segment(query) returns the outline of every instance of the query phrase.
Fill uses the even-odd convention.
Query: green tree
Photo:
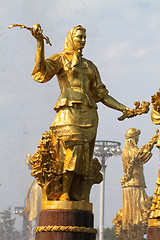
[[[105,228],[104,231],[104,240],[116,240],[115,233],[115,228],[114,227],[110,228],[108,227],[109,228]]]
[[[11,217],[12,213],[11,215],[11,209],[9,206],[8,210],[4,210],[4,212],[0,212],[1,225],[3,226],[4,236],[5,236],[5,240],[19,240],[20,238],[20,234],[19,232],[15,230],[15,220],[17,219],[12,219]]]
[[[110,228],[109,227],[104,229],[104,240],[116,240],[115,234],[115,230],[114,226]],[[99,240],[99,232],[97,229],[97,240]]]

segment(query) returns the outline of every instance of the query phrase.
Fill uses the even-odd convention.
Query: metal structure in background
[[[94,156],[100,158],[102,167],[101,170],[103,177],[103,181],[101,182],[100,193],[100,214],[99,233],[99,240],[104,240],[104,213],[105,201],[104,203],[105,197],[105,170],[107,165],[105,164],[108,157],[116,156],[121,155],[122,152],[120,148],[121,143],[120,142],[112,141],[107,141],[99,140],[101,141],[96,141],[94,151]]]

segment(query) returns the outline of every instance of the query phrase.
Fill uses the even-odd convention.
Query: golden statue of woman
[[[133,128],[126,131],[125,137],[126,139],[125,145],[122,152],[122,156],[124,176],[121,181],[123,189],[123,206],[116,215],[113,221],[114,225],[115,224],[117,239],[122,240],[131,240],[129,239],[136,240],[144,240],[143,236],[146,232],[147,229],[148,219],[152,202],[152,197],[148,197],[145,190],[146,187],[143,170],[143,165],[150,159],[152,155],[151,151],[153,147],[157,142],[158,134],[152,137],[150,142],[138,149],[137,145],[139,138],[140,130]]]
[[[49,144],[53,145],[54,150],[46,162],[47,166],[45,169],[48,179],[55,171],[55,175],[60,175],[61,173],[63,179],[60,181],[55,176],[55,181],[63,183],[62,184],[61,194],[56,197],[57,200],[85,200],[89,198],[85,195],[81,186],[85,186],[84,182],[90,180],[89,185],[96,182],[95,177],[95,172],[97,161],[94,161],[93,157],[93,153],[98,123],[97,106],[97,102],[101,102],[106,106],[122,112],[123,114],[118,120],[123,120],[127,117],[133,117],[140,110],[136,107],[136,113],[117,101],[108,94],[108,91],[102,82],[96,66],[90,61],[82,57],[82,51],[86,42],[86,29],[79,25],[71,29],[67,35],[64,46],[64,52],[56,54],[45,60],[44,47],[44,38],[40,24],[35,24],[32,29],[32,35],[37,39],[37,47],[35,59],[35,64],[32,75],[33,79],[40,83],[44,83],[52,79],[55,74],[57,76],[61,92],[57,102],[54,108],[57,113],[57,115],[48,133],[48,136],[53,136]],[[44,169],[40,172],[38,163],[37,168],[32,170],[32,175],[36,177],[39,175],[44,179]],[[38,151],[34,156],[31,161],[33,167],[40,154]],[[46,190],[49,192],[48,199],[54,199],[55,191]],[[44,145],[47,146],[45,141],[46,135],[41,138]],[[50,158],[55,154],[56,162]],[[55,168],[51,170],[51,163],[55,164]],[[99,179],[98,182],[102,181],[101,176],[97,173]],[[144,108],[148,110],[148,105],[144,104]],[[43,153],[44,146],[39,147]],[[144,111],[141,108],[139,115]],[[52,178],[52,186],[55,185]],[[48,155],[50,154],[50,149]]]

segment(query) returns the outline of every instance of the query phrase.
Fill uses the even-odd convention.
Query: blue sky
[[[38,84],[30,77],[34,64],[34,58],[36,47],[36,42],[28,31],[17,28],[9,30],[8,26],[13,23],[21,23],[30,26],[40,22],[45,35],[49,36],[53,46],[46,45],[46,57],[62,51],[66,34],[70,28],[80,24],[87,29],[87,43],[83,53],[85,58],[93,61],[99,69],[102,80],[106,85],[111,95],[130,108],[134,108],[134,101],[150,101],[151,97],[160,88],[160,33],[159,29],[160,23],[160,1],[156,0],[147,1],[133,0],[84,0],[51,0],[33,0],[8,0],[4,1],[0,0],[1,4],[0,15],[0,50],[1,54],[0,65],[1,79],[0,83],[1,95],[1,102],[0,106],[1,116],[0,122],[1,156],[0,181],[1,198],[0,211],[9,206],[15,207],[23,205],[26,192],[33,179],[25,165],[25,157],[27,152],[34,153],[43,132],[47,131],[56,116],[53,108],[60,93],[56,77],[51,81],[45,84]],[[120,113],[107,108],[99,102],[99,125],[97,139],[120,141],[123,149],[125,140],[124,136],[127,129],[133,127],[141,129],[142,134],[140,138],[139,146],[144,145],[154,134],[157,126],[153,125],[150,119],[150,112],[146,115],[120,122],[117,119]],[[107,159],[106,182],[106,195],[105,226],[112,226],[112,220],[122,204],[122,192],[120,180],[123,175],[121,157],[113,158]],[[158,149],[154,148],[152,159],[145,166],[145,173],[148,195],[153,195],[158,171]],[[99,186],[95,186],[92,191],[91,200],[94,204],[95,220],[96,228],[99,222]]]

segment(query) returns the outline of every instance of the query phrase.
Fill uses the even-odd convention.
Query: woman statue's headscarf
[[[86,29],[84,28],[80,25],[79,25],[75,27],[71,29],[70,29],[66,37],[64,45],[64,49],[63,53],[64,52],[66,57],[68,61],[69,63],[70,61],[70,66],[71,68],[76,65],[81,61],[82,57],[82,50],[78,49],[74,44],[73,39],[74,35],[77,30],[82,30],[80,31],[86,32]]]

